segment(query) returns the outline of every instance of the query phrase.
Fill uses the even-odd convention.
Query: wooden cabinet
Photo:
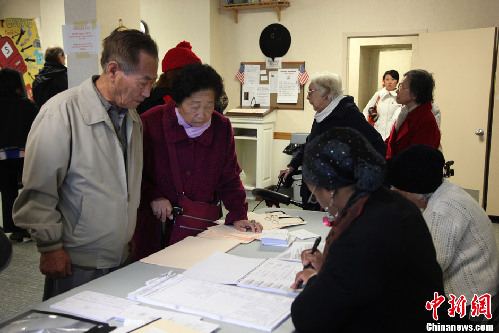
[[[234,15],[235,21],[238,24],[238,11],[243,10],[263,8],[274,8],[277,12],[279,22],[281,18],[281,8],[290,6],[290,1],[265,1],[263,2],[244,3],[236,4],[228,4],[222,5],[222,9],[225,10],[232,11]]]
[[[227,116],[231,121],[234,132],[238,162],[246,176],[244,183],[248,199],[253,198],[251,191],[255,188],[263,188],[272,184],[272,152],[274,127],[276,116],[276,112],[272,112],[263,117],[241,116]]]

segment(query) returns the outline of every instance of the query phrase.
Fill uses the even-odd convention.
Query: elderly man
[[[104,40],[101,61],[103,75],[90,77],[79,86],[59,94],[46,103],[33,123],[27,142],[25,159],[24,188],[14,206],[14,220],[16,225],[30,229],[40,253],[40,270],[46,276],[44,300],[101,276],[126,264],[129,257],[128,243],[131,239],[135,228],[137,208],[139,204],[142,169],[142,127],[140,119],[135,109],[150,93],[151,88],[157,77],[158,61],[158,49],[156,43],[148,36],[136,30],[115,31]]]
[[[499,257],[491,222],[486,213],[473,198],[460,187],[443,179],[444,156],[440,151],[432,147],[420,144],[409,147],[396,156],[388,160],[388,179],[393,188],[413,202],[421,209],[433,239],[438,261],[442,269],[445,293],[455,295],[456,297],[465,296],[468,306],[472,304],[474,294],[481,296],[486,293],[493,296],[497,293],[499,281],[498,269]]]

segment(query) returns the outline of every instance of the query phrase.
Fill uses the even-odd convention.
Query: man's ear
[[[106,69],[106,74],[108,77],[110,81],[114,81],[116,78],[117,73],[120,69],[120,65],[115,61],[111,61],[107,64]]]

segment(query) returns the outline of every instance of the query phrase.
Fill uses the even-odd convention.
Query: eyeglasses
[[[270,212],[266,212],[265,220],[269,221],[274,224],[279,224],[279,217],[276,215],[274,215]]]
[[[307,199],[307,203],[313,204],[317,204],[318,202],[314,194],[316,187],[315,185],[308,200]]]
[[[309,96],[315,91],[317,90],[314,89],[312,90],[308,90],[307,92],[307,96]]]

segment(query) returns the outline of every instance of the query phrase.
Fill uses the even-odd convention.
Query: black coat
[[[386,145],[381,136],[373,126],[367,122],[364,116],[355,103],[352,96],[345,96],[339,103],[337,107],[322,121],[318,123],[314,120],[311,131],[306,140],[307,143],[334,127],[347,127],[352,128],[360,132],[384,158],[386,155]],[[298,152],[288,165],[294,168],[295,172],[302,164],[305,144]],[[311,194],[306,185],[302,183],[300,194],[304,203],[306,203]],[[306,205],[305,209],[317,210],[321,207],[317,205]]]
[[[46,62],[42,69],[35,77],[33,84],[33,96],[35,101],[39,108],[52,97],[61,92],[68,89],[68,83],[67,68],[63,65],[58,63]]]
[[[15,94],[8,94],[10,95],[0,94],[0,149],[11,148],[25,148],[27,137],[32,124],[38,112],[36,104],[29,99]]]
[[[367,201],[361,214],[330,246],[326,260],[319,274],[309,279],[308,283],[292,304],[291,313],[293,322],[298,332],[426,332],[425,323],[433,322],[432,312],[425,309],[426,301],[432,301],[434,292],[444,295],[441,269],[436,259],[436,254],[428,228],[418,208],[412,203],[394,191],[379,188]],[[439,313],[439,321],[447,319],[443,313]]]

